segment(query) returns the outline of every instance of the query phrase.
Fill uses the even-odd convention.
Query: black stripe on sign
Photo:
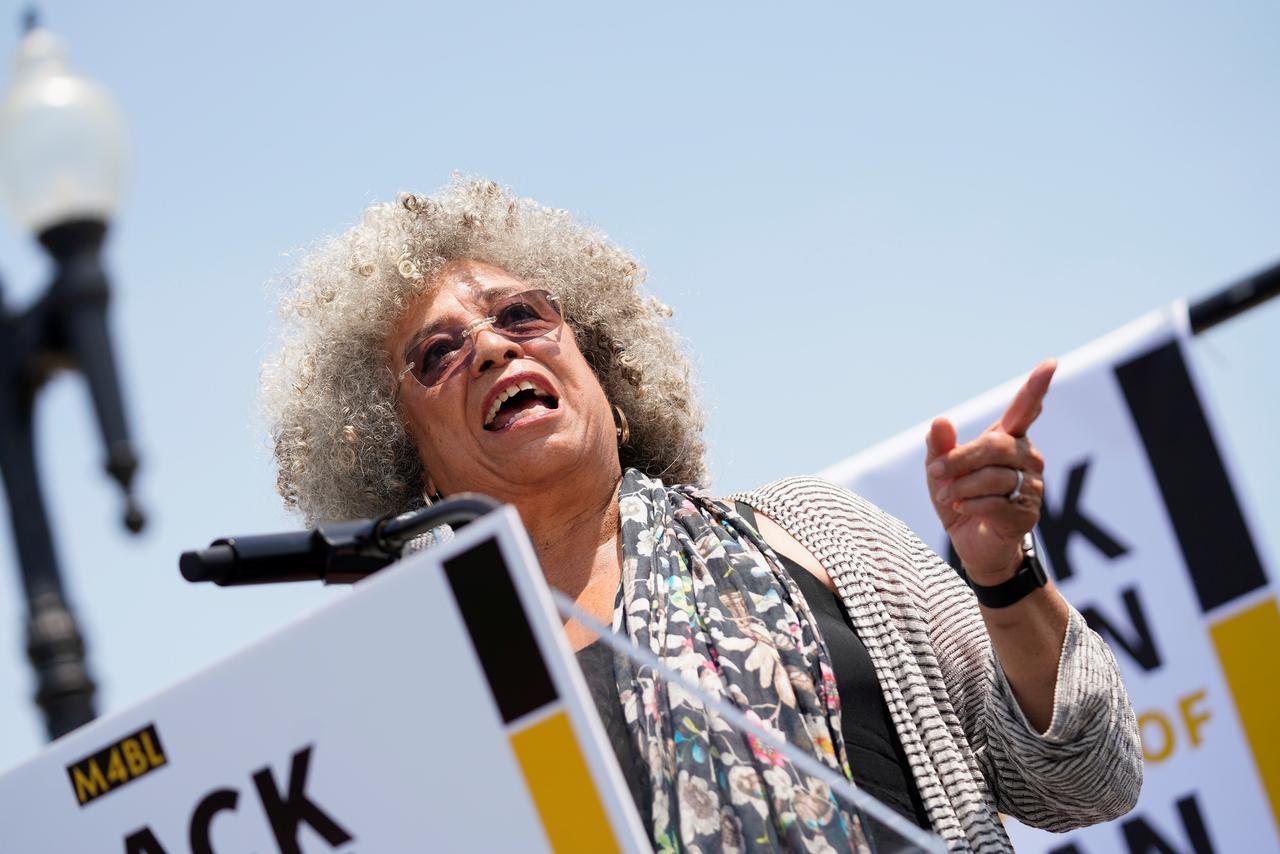
[[[1193,384],[1177,340],[1114,368],[1148,456],[1204,613],[1267,584],[1267,579]]]
[[[508,723],[555,700],[558,696],[496,540],[490,539],[459,555],[444,562],[445,573],[504,722]]]

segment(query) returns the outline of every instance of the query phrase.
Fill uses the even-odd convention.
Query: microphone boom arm
[[[419,535],[442,525],[461,527],[501,506],[494,499],[478,494],[461,494],[414,512],[392,516],[319,525],[313,530],[217,539],[206,549],[183,552],[178,563],[183,576],[189,582],[214,582],[218,587],[317,580],[327,583],[353,583],[398,560],[405,545]]]

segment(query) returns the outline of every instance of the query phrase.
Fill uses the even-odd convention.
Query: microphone
[[[181,553],[179,567],[184,578],[192,583],[207,582],[225,586],[319,580],[325,583],[353,583],[397,561],[407,543],[430,529],[444,525],[460,528],[501,506],[494,499],[478,494],[462,494],[410,513],[355,521],[323,524],[312,530],[214,539],[208,548]]]

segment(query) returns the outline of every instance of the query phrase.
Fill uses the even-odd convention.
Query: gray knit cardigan
[[[993,852],[1013,850],[996,811],[1037,827],[1059,832],[1116,818],[1135,806],[1142,780],[1142,760],[1135,717],[1110,649],[1072,607],[1060,659],[1050,728],[1040,735],[1025,719],[999,665],[973,594],[955,571],[917,538],[903,523],[841,487],[813,478],[790,478],[735,497],[778,522],[826,568],[872,661],[932,826],[953,851]]]

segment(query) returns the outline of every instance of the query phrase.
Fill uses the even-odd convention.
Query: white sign
[[[1249,511],[1232,487],[1231,467],[1214,435],[1212,417],[1202,405],[1188,351],[1189,334],[1185,306],[1178,304],[1146,317],[1064,358],[1030,437],[1047,458],[1045,504],[1039,533],[1055,584],[1113,648],[1139,719],[1146,763],[1143,796],[1131,815],[1104,825],[1055,836],[1008,821],[1010,835],[1020,853],[1095,854],[1102,852],[1211,852],[1280,850],[1280,716],[1272,709],[1280,681],[1280,611],[1260,547],[1250,532]],[[845,461],[824,473],[901,518],[945,557],[950,546],[929,502],[923,469],[925,424]],[[965,442],[999,417],[1021,381],[1016,380],[948,413]]]
[[[0,779],[0,847],[7,852],[292,852],[650,850],[515,511],[506,507],[461,530],[453,541],[413,557],[357,586],[351,595],[142,705],[79,729]]]

